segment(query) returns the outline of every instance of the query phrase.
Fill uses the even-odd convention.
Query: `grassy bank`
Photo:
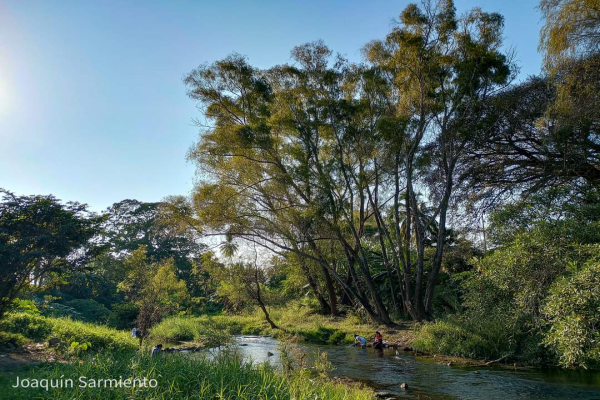
[[[228,354],[212,359],[194,357],[178,354],[165,354],[155,357],[131,351],[120,351],[115,353],[102,352],[94,356],[88,355],[78,362],[67,364],[60,363],[38,367],[19,375],[21,381],[26,378],[35,379],[42,385],[50,386],[62,382],[63,388],[12,388],[16,381],[16,374],[4,375],[1,379],[0,398],[21,399],[45,398],[60,399],[271,399],[338,399],[357,400],[373,398],[373,392],[368,389],[355,387],[311,377],[304,371],[286,375],[276,372],[268,365],[251,365],[244,363],[235,355]],[[130,377],[136,385],[135,388],[117,387],[119,381],[123,382]]]
[[[21,399],[51,398],[56,399],[207,399],[211,398],[234,399],[373,399],[373,392],[369,389],[330,380],[306,369],[285,374],[276,371],[269,365],[250,365],[244,362],[234,353],[224,353],[215,358],[205,358],[198,353],[190,354],[163,354],[151,358],[148,351],[138,351],[136,341],[126,332],[63,318],[52,318],[29,314],[9,314],[0,323],[0,328],[6,338],[17,338],[19,342],[44,342],[50,337],[58,337],[66,346],[58,350],[46,349],[51,353],[59,352],[63,354],[58,362],[47,362],[33,366],[24,364],[19,369],[2,374],[0,378],[0,398]],[[159,327],[164,335],[170,335],[179,340],[204,340],[208,344],[227,339],[229,333],[241,333],[245,325],[256,323],[254,317],[173,318],[170,324],[164,323]],[[13,388],[18,378],[22,387]],[[135,388],[128,384],[130,377]],[[80,348],[83,343],[91,345]]]
[[[77,321],[67,318],[61,318],[45,317],[33,314],[21,313],[16,313],[5,316],[0,323],[0,330],[3,334],[0,345],[12,344],[19,345],[29,341],[42,342],[52,337],[59,338],[63,345],[70,348],[73,344],[88,344],[84,347],[96,350],[104,349],[115,350],[132,350],[137,348],[137,341],[131,337],[128,332],[116,330],[105,326]]]
[[[383,332],[385,340],[404,346],[409,346],[414,338],[415,334],[413,323],[395,328],[374,325],[353,316],[334,318],[317,314],[309,307],[304,306],[298,302],[293,302],[282,308],[273,308],[270,312],[271,317],[278,325],[280,329],[271,329],[260,311],[251,314],[238,316],[224,316],[226,315],[197,317],[177,316],[166,319],[152,329],[151,334],[152,339],[166,342],[189,341],[205,343],[215,337],[218,342],[222,338],[231,335],[266,335],[280,338],[295,336],[304,341],[321,344],[348,344],[353,342],[353,335],[356,333],[368,338],[372,337],[377,329]]]

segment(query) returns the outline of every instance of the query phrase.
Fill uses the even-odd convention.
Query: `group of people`
[[[377,330],[374,337],[373,348],[376,349],[382,349],[385,347],[385,343],[384,343],[382,334],[378,331]],[[357,346],[361,346],[361,348],[365,348],[367,344],[367,339],[359,335],[355,334],[354,337],[355,338],[354,345]]]

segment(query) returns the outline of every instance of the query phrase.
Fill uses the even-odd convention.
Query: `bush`
[[[40,314],[40,311],[36,305],[35,301],[28,299],[15,299],[9,308],[9,312],[16,313]]]
[[[560,364],[566,367],[600,367],[600,261],[591,260],[579,271],[570,276],[557,281],[552,287],[543,311],[549,320],[550,328],[546,335],[544,342],[556,353],[560,360]]]
[[[335,329],[322,326],[318,325],[315,330],[308,330],[302,333],[306,340],[310,342],[321,344],[327,344],[330,338],[336,331]]]
[[[336,344],[344,344],[349,342],[351,343],[353,342],[353,338],[349,335],[342,331],[338,330],[339,331],[335,331],[328,339],[326,343],[335,345]]]
[[[482,338],[468,331],[457,322],[441,321],[423,325],[418,332],[418,336],[413,343],[413,347],[418,350],[433,354],[442,354],[466,357],[476,357],[488,352],[485,344]]]
[[[79,319],[83,321],[90,322],[105,323],[108,319],[110,312],[105,306],[92,299],[76,299],[63,303],[67,306],[72,308],[78,312],[76,319]]]
[[[0,348],[18,347],[26,343],[27,343],[27,338],[20,334],[14,333],[0,332]]]
[[[56,319],[51,319],[53,335],[61,339],[61,341],[69,345],[74,342],[83,343],[90,343],[92,348],[96,350],[104,349],[119,350],[128,350],[137,348],[137,341],[130,336],[129,332],[116,330],[111,328],[91,324],[66,318],[60,318]]]
[[[241,334],[246,335],[259,335],[263,332],[266,327],[265,325],[254,323],[248,323],[243,326],[243,327],[241,331]]]
[[[172,316],[174,317],[167,318],[155,326],[151,330],[151,336],[157,339],[170,342],[185,341],[190,341],[194,340],[197,334],[198,328],[196,325],[198,324],[197,319],[183,316]]]
[[[0,331],[18,334],[20,334],[25,337],[36,341],[40,341],[48,337],[52,330],[52,324],[44,317],[38,315],[25,313],[13,313],[8,315],[0,321]]]
[[[72,307],[60,303],[54,302],[45,302],[41,307],[41,314],[46,317],[51,317],[58,318],[62,317],[75,318],[81,318],[81,314]]]

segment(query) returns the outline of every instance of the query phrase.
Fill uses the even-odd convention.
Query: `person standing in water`
[[[359,345],[362,347],[360,348],[365,348],[367,343],[365,338],[356,334],[354,336],[355,340],[354,345]]]
[[[162,344],[158,344],[152,349],[151,356],[153,356],[157,355],[161,352],[162,348]]]
[[[384,347],[383,339],[382,334],[378,331],[376,331],[375,337],[375,341],[373,345],[374,349],[383,349]]]

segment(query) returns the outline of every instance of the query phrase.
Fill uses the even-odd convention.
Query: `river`
[[[600,399],[600,372],[552,370],[513,370],[499,367],[469,368],[437,364],[429,359],[416,357],[407,353],[398,353],[393,349],[386,349],[381,353],[371,348],[361,349],[350,346],[317,345],[301,343],[300,347],[311,358],[319,351],[326,351],[329,361],[336,367],[332,374],[364,382],[378,391],[387,392],[401,398],[430,399],[506,400],[511,399]],[[274,338],[254,336],[240,336],[235,338],[234,345],[244,358],[256,363],[267,362],[279,367],[278,341]],[[409,386],[407,391],[399,386],[404,382]],[[275,355],[268,356],[269,351]]]

